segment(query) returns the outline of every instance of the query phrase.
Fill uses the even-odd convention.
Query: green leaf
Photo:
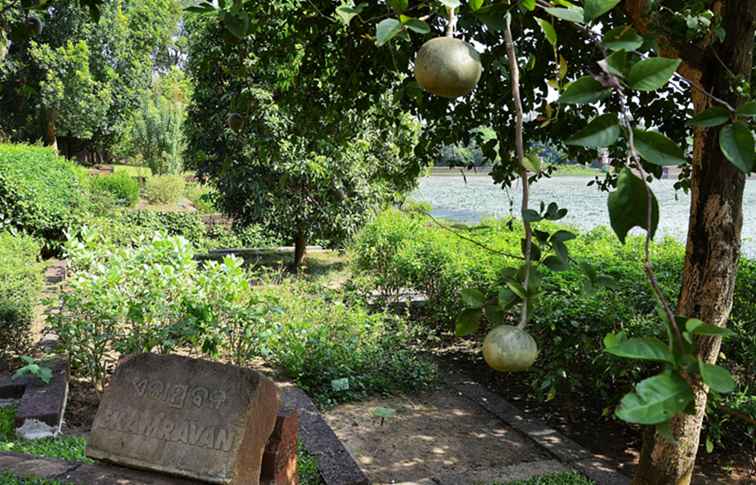
[[[482,6],[485,0],[470,0],[469,4],[472,11],[475,12],[479,10]]]
[[[688,319],[685,324],[686,330],[692,334],[696,335],[715,336],[726,338],[735,335],[734,332],[726,328],[710,324],[705,323],[697,319]]]
[[[629,52],[634,51],[642,46],[644,41],[642,37],[636,33],[632,27],[628,26],[621,26],[611,30],[604,35],[603,44],[608,50],[618,50],[623,49]]]
[[[547,20],[535,17],[536,22],[538,23],[542,30],[547,41],[553,46],[557,46],[557,34],[552,24]]]
[[[634,132],[634,143],[638,152],[643,159],[652,164],[662,166],[674,166],[686,163],[682,149],[670,139],[660,133],[635,129]]]
[[[234,12],[224,12],[222,16],[224,26],[231,34],[238,38],[242,38],[248,35],[250,23],[249,15],[243,11],[236,11]]]
[[[606,98],[612,91],[605,87],[591,76],[584,76],[569,84],[559,98],[559,102],[563,104],[582,104],[594,102]]]
[[[376,45],[380,47],[384,45],[402,31],[402,25],[399,20],[392,18],[384,19],[384,20],[377,24],[376,29]]]
[[[621,1],[619,0],[585,0],[584,5],[584,21],[587,23],[592,21],[610,11]]]
[[[608,113],[595,118],[584,128],[575,135],[566,141],[565,144],[594,148],[608,147],[616,142],[620,135],[621,131],[616,113]]]
[[[689,124],[696,127],[712,127],[721,125],[730,120],[730,112],[723,107],[715,106],[704,111],[696,115],[688,121]]]
[[[663,373],[641,381],[636,387],[635,392],[628,393],[623,398],[619,407],[615,413],[617,417],[627,422],[647,425],[663,423],[686,409],[693,399],[693,394],[687,382],[678,375],[673,373]]]
[[[537,222],[541,220],[542,220],[542,218],[538,212],[532,209],[527,209],[527,210],[523,212],[522,216],[525,221],[530,222]]]
[[[606,348],[613,347],[617,345],[626,340],[626,335],[624,331],[615,332],[609,333],[603,338],[603,343]]]
[[[402,13],[403,12],[408,8],[409,4],[409,0],[389,0],[389,3],[393,10],[398,13]]]
[[[541,160],[537,153],[527,153],[523,159],[522,166],[528,171],[534,173],[539,173],[541,168]]]
[[[520,0],[520,5],[529,11],[534,11],[534,10],[536,6],[536,0]]]
[[[643,338],[631,338],[618,343],[612,346],[608,346],[604,351],[613,355],[626,358],[642,360],[659,361],[671,363],[675,362],[674,356],[663,342],[653,337],[645,337]]]
[[[568,21],[579,24],[583,22],[584,16],[583,8],[579,7],[571,7],[567,8],[545,8],[544,10],[548,12],[551,15],[560,19]]]
[[[646,229],[653,239],[659,220],[659,209],[656,197],[652,194],[652,208],[651,227],[648,227],[647,220],[648,198],[646,184],[625,167],[618,177],[617,189],[608,195],[608,206],[611,226],[621,242],[624,243],[626,236],[630,229],[637,226]]]
[[[756,100],[752,101],[749,101],[737,108],[736,112],[739,116],[750,117],[756,117]]]
[[[551,237],[551,241],[558,241],[563,242],[571,240],[576,239],[577,236],[573,233],[569,231],[565,230],[557,230]]]
[[[639,61],[632,66],[628,78],[628,82],[631,88],[641,91],[652,91],[663,87],[673,75],[680,64],[682,60],[659,57],[656,57]]]
[[[724,126],[720,131],[719,138],[720,149],[728,160],[740,170],[748,175],[754,168],[754,142],[753,135],[749,127],[741,121]]]
[[[469,308],[462,311],[457,317],[455,324],[455,331],[456,335],[461,337],[470,335],[478,330],[482,314],[482,310]]]
[[[605,59],[599,62],[600,67],[610,74],[621,77],[625,77],[627,70],[627,51],[620,49],[610,55]]]
[[[704,382],[713,390],[720,393],[729,393],[735,390],[737,385],[730,372],[726,369],[719,366],[706,363],[699,358],[699,371]]]
[[[472,288],[468,288],[462,290],[460,294],[463,304],[468,308],[473,309],[480,309],[485,303],[486,298],[484,294],[480,291],[476,289]]]
[[[430,33],[431,29],[429,25],[424,21],[414,18],[410,18],[402,16],[401,19],[402,24],[408,28],[408,29],[421,34],[426,34]]]
[[[565,261],[557,256],[553,255],[549,255],[544,259],[543,264],[551,270],[556,272],[563,271],[569,269],[569,264]]]
[[[335,14],[344,25],[348,26],[351,22],[353,18],[361,13],[367,7],[367,3],[361,3],[357,6],[349,5],[343,5],[336,8]]]
[[[522,300],[526,299],[526,294],[525,290],[521,284],[517,282],[513,281],[508,281],[507,284],[508,288],[518,297]]]

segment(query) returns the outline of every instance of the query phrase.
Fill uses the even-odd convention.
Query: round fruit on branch
[[[523,371],[529,369],[537,358],[538,352],[537,344],[531,335],[524,330],[514,326],[502,325],[491,330],[486,337],[483,344],[483,353],[486,363],[495,370],[503,372],[510,372]]]
[[[415,77],[421,88],[430,93],[442,97],[455,98],[469,94],[477,84],[481,76],[482,68],[479,54],[472,45],[462,40],[447,36],[432,39],[426,42],[417,53],[415,64]]]

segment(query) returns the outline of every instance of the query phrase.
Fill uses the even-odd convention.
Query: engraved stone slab
[[[87,449],[89,457],[128,466],[189,477],[213,483],[259,485],[263,452],[275,425],[279,403],[276,387],[272,381],[253,370],[180,356],[148,354],[130,356],[119,365],[97,411]]]

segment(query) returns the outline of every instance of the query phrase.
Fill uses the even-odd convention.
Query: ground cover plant
[[[530,329],[542,352],[532,370],[520,378],[529,386],[532,397],[541,400],[562,399],[566,402],[580,401],[580,396],[590,396],[589,401],[611,410],[607,403],[615,402],[634,382],[649,371],[642,365],[628,366],[626,362],[603,352],[606,333],[623,331],[630,337],[650,333],[663,337],[655,307],[649,298],[651,288],[638,282],[644,272],[637,256],[643,249],[643,239],[632,236],[626,245],[619,244],[607,228],[599,228],[566,243],[574,260],[600,266],[602,275],[611,280],[611,288],[593,288],[581,269],[573,269],[557,272],[546,269],[540,271],[541,283],[550,296],[541,300],[539,312],[534,314]],[[352,284],[361,295],[378,295],[382,303],[394,303],[404,292],[420,293],[429,298],[416,318],[439,333],[454,331],[457,308],[463,305],[465,296],[459,288],[473,287],[485,293],[497,287],[500,273],[509,265],[500,253],[517,253],[520,245],[519,225],[516,221],[510,227],[506,221],[488,220],[476,226],[462,226],[432,219],[415,210],[389,209],[358,233],[352,248],[354,275]],[[734,307],[728,325],[737,335],[723,344],[724,365],[737,376],[738,392],[714,396],[704,433],[704,442],[709,447],[749,443],[750,448],[756,446],[756,435],[746,422],[733,416],[728,410],[756,418],[756,400],[752,368],[756,343],[752,333],[756,309],[756,289],[751,283],[756,277],[756,260],[741,259],[739,270],[743,276],[736,287]],[[674,240],[667,239],[654,246],[655,265],[663,291],[671,296],[678,292],[684,247]],[[516,315],[511,310],[505,313],[506,321],[516,321]],[[487,322],[481,330],[486,330],[495,323]]]
[[[592,485],[596,483],[594,482],[576,472],[572,471],[573,472],[564,472],[545,475],[524,480],[519,480],[507,482],[501,485]],[[501,484],[491,484],[494,485],[499,485]]]
[[[0,234],[0,359],[19,356],[27,350],[31,337],[30,332],[36,306],[39,302],[43,281],[43,265],[39,261],[41,245],[37,240],[22,233],[12,233],[4,229]]]

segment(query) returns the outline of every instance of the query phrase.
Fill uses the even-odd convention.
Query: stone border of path
[[[588,450],[547,425],[541,420],[525,417],[519,409],[494,392],[490,391],[477,382],[462,375],[452,375],[447,379],[447,383],[464,397],[480,406],[516,430],[524,434],[540,447],[562,463],[582,473],[600,485],[629,485],[632,481],[617,470],[611,462],[593,454]]]

